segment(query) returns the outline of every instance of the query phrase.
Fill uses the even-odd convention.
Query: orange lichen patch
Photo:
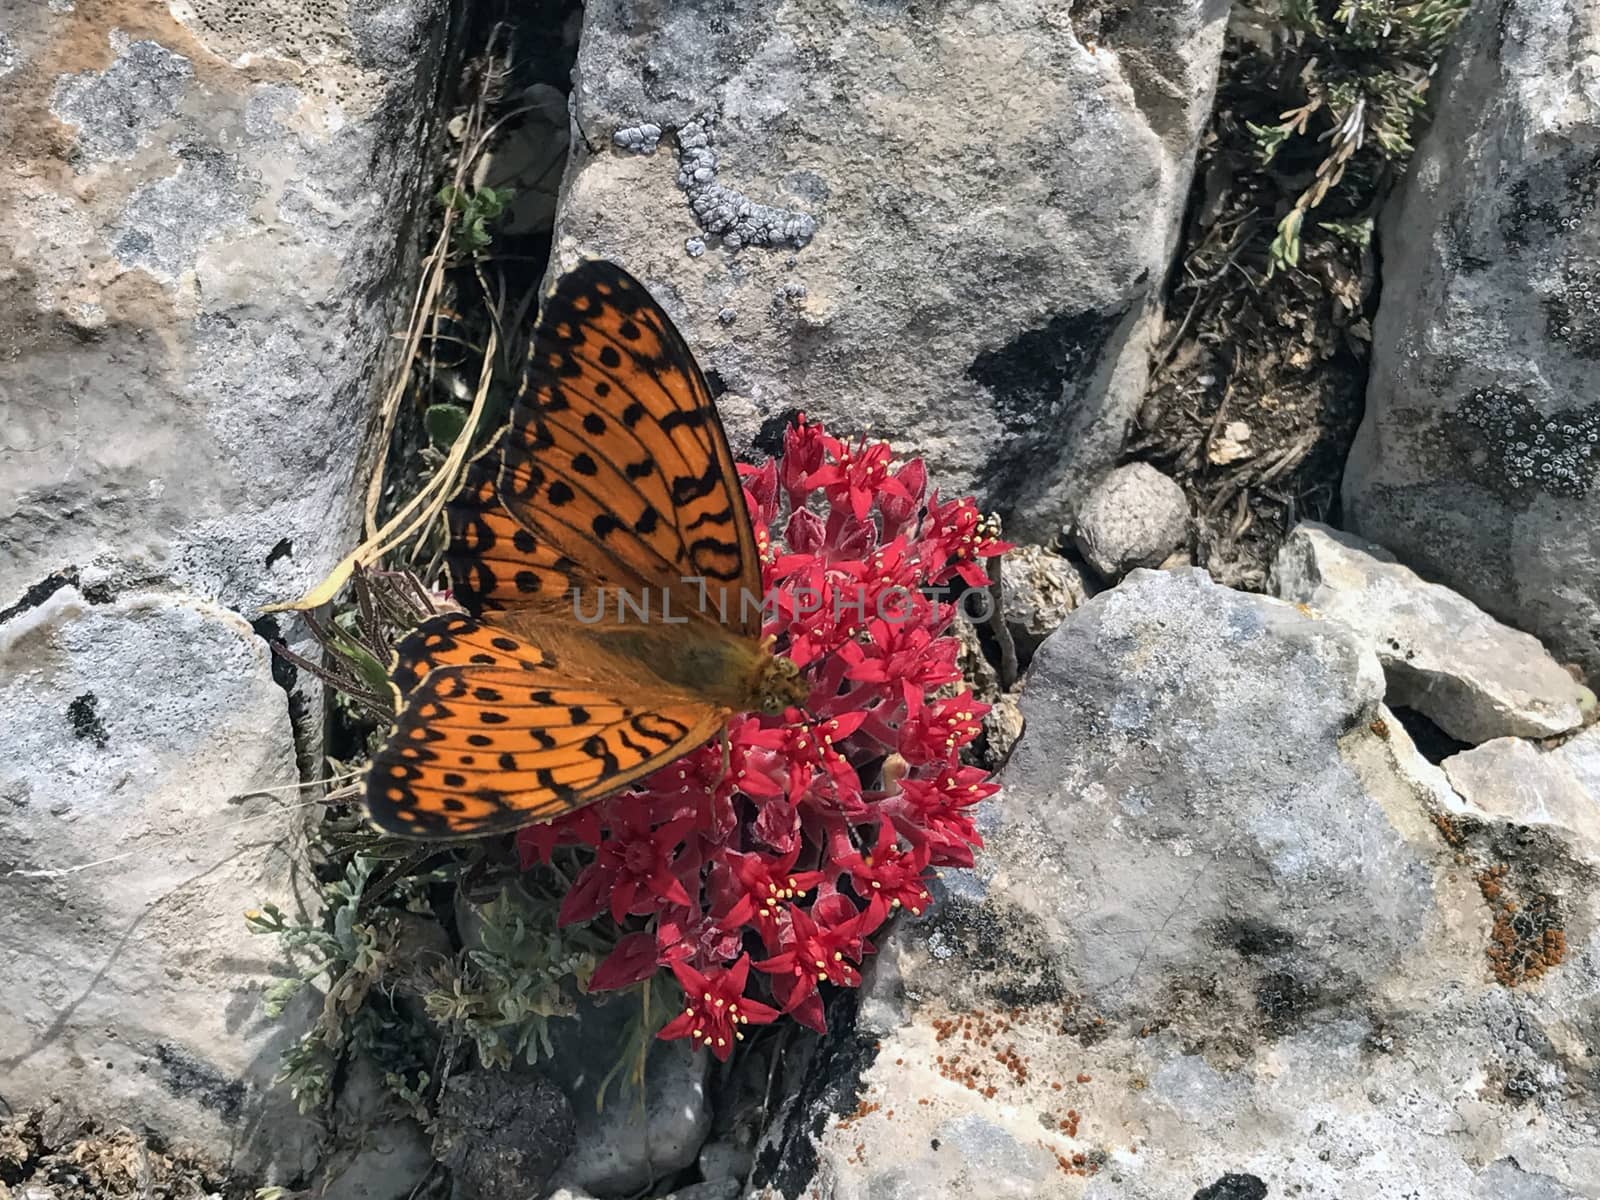
[[[1461,848],[1467,839],[1454,820],[1446,813],[1435,811],[1430,814],[1432,820],[1447,844],[1454,848]]]
[[[840,1118],[836,1123],[835,1129],[846,1129],[851,1127],[855,1124],[880,1108],[880,1103],[862,1100],[852,1112]]]
[[[1104,1152],[1068,1152],[1056,1149],[1043,1142],[1037,1143],[1053,1155],[1061,1172],[1072,1176],[1087,1177],[1095,1175],[1106,1159]]]
[[[1542,892],[1520,899],[1506,863],[1501,863],[1478,872],[1476,881],[1493,918],[1487,955],[1494,978],[1505,987],[1513,987],[1538,979],[1565,960],[1567,951],[1565,933],[1559,906],[1555,898]]]

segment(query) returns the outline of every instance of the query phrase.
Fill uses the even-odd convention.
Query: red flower
[[[807,425],[804,414],[799,414],[785,433],[783,451],[778,470],[779,479],[793,509],[803,508],[814,487],[807,482],[810,476],[822,467],[833,439],[828,437],[818,425]]]
[[[823,1029],[822,985],[857,986],[870,935],[897,906],[925,912],[930,868],[972,862],[973,805],[996,789],[960,757],[977,734],[986,708],[968,693],[942,700],[930,695],[959,676],[953,606],[930,599],[927,591],[956,577],[976,587],[986,584],[985,558],[1005,548],[970,500],[943,502],[928,493],[926,467],[916,458],[897,467],[886,442],[844,443],[801,418],[786,432],[782,457],[741,471],[767,594],[776,597],[762,630],[804,674],[810,692],[802,712],[740,714],[717,739],[649,776],[627,792],[518,835],[524,866],[578,859],[577,876],[561,907],[561,922],[595,919],[614,947],[588,980],[591,991],[626,987],[667,966],[686,987],[686,1010],[662,1031],[663,1037],[689,1037],[725,1059],[745,1022],[772,1021],[778,1009],[745,996],[752,934],[767,948],[758,985],[799,1022]],[[882,775],[881,792],[864,791],[862,767]]]
[[[790,929],[784,951],[755,965],[773,976],[773,989],[784,1009],[802,1023],[820,1032],[824,1031],[821,1002],[816,987],[822,981],[851,987],[859,985],[861,975],[856,965],[866,952],[865,934],[881,925],[887,910],[887,902],[874,897],[867,910],[859,910],[846,898],[835,892],[814,902],[811,915],[797,907],[788,906]]]
[[[875,848],[868,854],[855,853],[841,859],[839,864],[848,870],[855,889],[862,895],[884,898],[893,909],[903,906],[920,916],[932,899],[923,881],[932,853],[926,844],[903,852],[898,846],[893,824],[887,820],[880,823]]]
[[[913,499],[905,481],[889,473],[892,450],[884,441],[868,445],[864,440],[854,449],[834,439],[827,439],[834,461],[824,465],[807,477],[805,485],[808,489],[823,488],[829,502],[834,505],[847,505],[858,521],[864,521],[880,493],[908,503]]]
[[[673,962],[672,969],[685,995],[686,1009],[659,1032],[658,1037],[665,1040],[688,1037],[697,1044],[709,1048],[720,1061],[728,1058],[735,1042],[743,1040],[742,1026],[752,1023],[763,1024],[772,1022],[779,1014],[776,1009],[748,998],[744,994],[750,966],[749,955],[741,955],[729,969],[714,967],[704,974],[684,962]]]
[[[936,491],[929,504],[924,524],[924,538],[942,551],[945,565],[935,567],[933,582],[942,584],[956,574],[973,587],[986,587],[989,582],[988,575],[982,564],[983,560],[999,555],[1012,548],[1011,544],[998,541],[993,523],[982,518],[970,498],[940,505]]]
[[[915,765],[947,761],[975,738],[982,728],[982,719],[989,706],[975,701],[969,690],[954,698],[941,700],[929,707],[918,689],[907,685],[907,716],[899,730],[898,751],[908,762]]]
[[[997,785],[986,782],[986,774],[977,768],[947,767],[931,778],[904,778],[900,780],[898,794],[881,802],[880,807],[891,816],[900,832],[915,844],[926,844],[931,848],[933,865],[973,866],[971,847],[983,845],[967,809],[999,790]]]
[[[711,885],[714,894],[720,893],[725,910],[720,919],[721,927],[728,930],[748,925],[757,930],[771,948],[779,944],[780,917],[788,904],[798,901],[826,877],[823,871],[793,871],[800,847],[797,843],[788,853],[776,858],[755,853],[745,854],[730,852],[723,857],[723,865],[713,870]]]
[[[691,900],[673,868],[691,821],[674,821],[653,830],[638,826],[611,831],[611,836],[600,843],[596,860],[582,872],[563,902],[558,919],[560,925],[589,919],[606,909],[619,924],[630,914],[648,914],[657,910],[663,901],[688,906]]]

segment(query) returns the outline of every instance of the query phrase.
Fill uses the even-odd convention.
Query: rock
[[[1600,671],[1600,404],[1594,397],[1595,362],[1600,356],[1600,92],[1570,82],[1587,76],[1600,41],[1600,11],[1583,0],[1508,0],[1470,10],[1429,92],[1438,112],[1382,222],[1385,287],[1376,318],[1367,412],[1347,464],[1343,509],[1354,530],[1394,551],[1403,561],[1542,640],[1559,657],[1581,663],[1593,679]]]
[[[623,1071],[612,1080],[603,1105],[597,1112],[597,1088],[629,1044],[630,1022],[638,1020],[638,1003],[624,995],[604,1005],[582,1000],[577,1017],[552,1019],[549,1026],[556,1056],[541,1068],[569,1097],[577,1122],[575,1147],[553,1182],[608,1197],[633,1195],[652,1182],[694,1163],[710,1129],[711,1117],[705,1093],[709,1056],[693,1051],[684,1041],[650,1042],[643,1101],[620,1082]]]
[[[1022,695],[1028,727],[981,827],[986,843],[974,870],[945,870],[930,912],[884,937],[853,1014],[829,1012],[830,1033],[800,1070],[804,1084],[758,1151],[751,1195],[757,1198],[963,1195],[1036,1200],[1155,1200],[1328,1195],[1346,1200],[1501,1195],[1600,1195],[1595,1129],[1600,1089],[1586,1051],[1600,1031],[1600,913],[1592,872],[1551,832],[1473,811],[1380,703],[1384,680],[1374,654],[1350,629],[1270,598],[1231,591],[1192,571],[1138,572],[1077,610],[1038,651]],[[1510,892],[1526,903],[1521,926],[1503,903]]]
[[[15,1109],[62,1092],[95,1097],[96,1115],[160,1130],[164,1139],[205,1149],[217,1161],[266,1174],[299,1175],[309,1163],[316,1132],[272,1081],[292,1027],[262,1014],[260,995],[275,979],[275,947],[250,934],[242,914],[268,900],[294,912],[308,903],[290,888],[304,810],[290,786],[298,780],[285,694],[273,679],[267,648],[242,619],[218,605],[166,595],[130,593],[97,604],[65,585],[0,627],[0,712],[5,713],[7,753],[0,757],[0,977],[7,981],[0,1011],[0,1078]]]
[[[1088,563],[1102,578],[1113,581],[1135,567],[1157,567],[1185,542],[1188,536],[1189,504],[1179,484],[1147,464],[1135,463],[1117,469],[1096,485],[1079,511],[1073,542]]]
[[[1600,782],[1588,769],[1600,753],[1600,725],[1564,746],[1547,751],[1519,738],[1499,738],[1450,757],[1441,764],[1453,790],[1480,813],[1523,827],[1554,826],[1575,835],[1582,852],[1600,867]]]
[[[518,1200],[543,1193],[554,1174],[575,1146],[576,1128],[572,1107],[560,1088],[539,1075],[522,1071],[481,1070],[451,1076],[433,1128],[433,1155],[451,1171],[461,1200]]]
[[[871,430],[926,458],[948,494],[973,491],[1008,514],[1008,531],[1037,539],[1054,534],[1094,478],[1112,465],[1142,395],[1155,302],[1184,213],[1196,141],[1208,118],[1228,7],[1224,4],[1134,6],[1091,52],[1077,13],[1045,0],[1005,0],[980,7],[873,5],[820,12],[799,0],[729,0],[662,7],[659,20],[640,22],[626,0],[586,4],[572,104],[579,136],[555,231],[561,265],[584,253],[615,258],[657,291],[703,361],[729,389],[719,398],[736,450],[762,446],[799,405],[843,435]],[[646,126],[666,131],[655,154],[643,153]]]
[[[315,683],[267,657],[265,641],[238,615],[303,592],[344,556],[359,532],[379,397],[414,283],[414,236],[447,17],[444,0],[305,5],[284,0],[198,0],[180,5],[6,4],[0,41],[0,136],[8,155],[0,177],[0,383],[8,453],[0,461],[0,629],[6,753],[0,757],[0,979],[0,1072],[8,1104],[28,1109],[55,1092],[95,1096],[99,1117],[157,1130],[265,1183],[300,1179],[315,1141],[284,1095],[267,1095],[288,1030],[260,1011],[278,947],[246,932],[241,913],[265,899],[295,908],[286,886],[301,819],[290,707],[319,712]],[[307,762],[321,765],[318,727],[301,729]],[[266,618],[259,629],[297,639],[286,618]]]
[[[507,189],[511,194],[509,206],[494,227],[498,236],[517,236],[548,232],[553,226],[561,177],[569,146],[569,119],[566,95],[548,84],[536,84],[527,89],[522,102],[528,108],[495,141],[479,159],[472,180],[474,190],[489,187]]]
[[[743,1188],[740,1182],[734,1179],[721,1179],[688,1185],[666,1195],[662,1200],[739,1200],[743,1193]]]
[[[1503,625],[1452,590],[1423,580],[1383,549],[1313,522],[1297,525],[1278,553],[1270,583],[1276,596],[1306,605],[1353,628],[1378,654],[1388,681],[1387,703],[1417,710],[1457,740],[1474,744],[1506,736],[1545,737],[1579,727],[1596,698],[1553,660],[1535,638]]]
[[[703,1177],[708,1181],[720,1181],[729,1180],[740,1182],[747,1176],[753,1161],[753,1151],[749,1146],[725,1139],[708,1142],[701,1150],[698,1159],[698,1166]]]
[[[413,1121],[384,1121],[361,1130],[361,1142],[349,1152],[332,1155],[324,1171],[325,1181],[314,1194],[321,1200],[412,1200],[435,1166],[427,1141]]]
[[[1067,558],[1036,545],[1022,545],[1006,553],[1001,560],[1001,568],[1005,614],[1021,657],[1028,658],[1039,644],[1063,622],[1068,614],[1086,601],[1093,591],[1075,565]]]
[[[395,1101],[383,1081],[383,1068],[366,1054],[356,1054],[349,1063],[335,1102],[329,1150],[324,1156],[310,1192],[321,1200],[411,1200],[436,1166],[430,1142],[414,1118],[397,1116]]]

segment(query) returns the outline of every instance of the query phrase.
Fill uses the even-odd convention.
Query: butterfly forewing
[[[753,597],[760,591],[760,562],[732,458],[708,387],[680,334],[644,288],[611,263],[590,260],[563,277],[547,301],[531,349],[527,376],[503,442],[499,494],[515,518],[573,564],[572,574],[611,586],[674,590],[676,611],[703,611],[742,636],[759,637],[760,611],[741,602],[741,590]]]

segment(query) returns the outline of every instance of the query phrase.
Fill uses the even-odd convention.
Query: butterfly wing
[[[469,464],[460,489],[446,505],[445,515],[448,537],[445,559],[454,598],[473,616],[531,606],[548,607],[571,604],[572,589],[593,587],[597,582],[585,574],[547,538],[538,535],[517,520],[500,500],[497,484],[502,464],[499,439]]]
[[[560,278],[541,311],[521,392],[501,443],[498,497],[549,562],[565,562],[564,579],[628,588],[671,589],[678,612],[702,613],[753,640],[761,635],[759,606],[741,603],[741,593],[760,596],[760,560],[734,463],[709,387],[682,338],[647,290],[614,264],[590,259]]]
[[[710,738],[726,719],[726,710],[680,697],[633,694],[626,701],[617,697],[618,688],[574,677],[572,665],[510,632],[457,612],[431,617],[399,643],[393,677],[400,713],[385,745],[374,758],[367,782],[368,809],[376,825],[393,834],[440,839],[487,836],[553,818],[616,790],[687,753]]]

